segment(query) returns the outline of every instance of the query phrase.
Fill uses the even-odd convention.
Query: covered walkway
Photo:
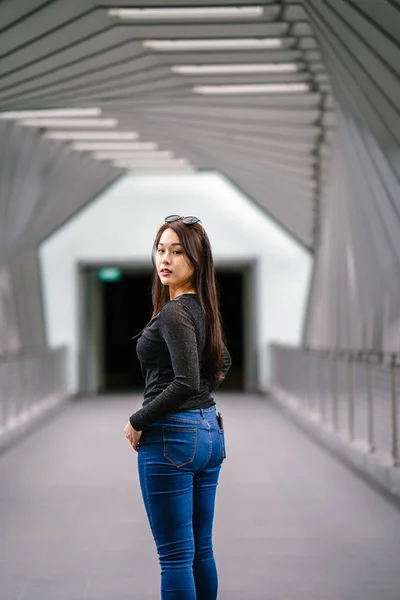
[[[281,414],[273,404],[261,396],[220,394],[216,398],[226,424],[227,459],[223,466],[217,498],[214,546],[220,575],[220,600],[396,600],[400,597],[400,510],[383,495],[314,443]],[[97,397],[69,403],[55,416],[0,455],[0,600],[156,600],[159,596],[159,566],[141,498],[136,468],[137,457],[125,439],[122,431],[128,416],[141,401],[140,396]]]

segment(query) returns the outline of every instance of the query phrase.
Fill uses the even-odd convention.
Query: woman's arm
[[[211,388],[210,386],[210,391],[213,391],[219,387],[219,386],[225,378],[232,364],[232,360],[229,352],[227,348],[224,343],[223,348],[222,365],[222,369],[218,380]]]
[[[170,354],[172,366],[174,373],[174,380],[155,398],[131,416],[129,420],[135,430],[140,431],[146,426],[167,414],[176,411],[186,398],[199,391],[200,379],[198,349],[194,318],[188,309],[179,302],[169,302],[163,306],[159,317],[160,332],[166,343]]]

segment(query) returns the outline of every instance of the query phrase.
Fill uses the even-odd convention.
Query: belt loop
[[[203,410],[204,409],[200,408],[200,412],[203,419],[204,417],[204,415]]]

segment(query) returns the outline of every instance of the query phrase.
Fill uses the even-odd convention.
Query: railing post
[[[306,352],[307,374],[307,383],[306,381],[307,389],[307,407],[308,411],[312,411],[311,389],[311,374],[312,370],[311,365],[311,360],[312,356],[310,348],[306,348]]]
[[[353,442],[354,434],[354,366],[353,355],[350,350],[348,353],[348,370],[347,368],[348,376],[348,428],[349,440]]]
[[[397,360],[397,356],[394,352],[391,357],[390,367],[391,371],[391,378],[392,420],[392,450],[393,466],[399,466],[398,447],[397,415],[397,393],[396,378]]]
[[[7,398],[5,384],[6,374],[4,366],[0,361],[0,431],[3,429],[5,421],[5,410],[6,396]]]
[[[332,417],[332,422],[334,431],[338,431],[338,380],[337,382],[338,375],[337,352],[334,351],[332,354],[332,390],[333,394]]]
[[[373,354],[367,354],[366,357],[367,364],[366,367],[367,391],[367,412],[368,434],[368,440],[369,450],[371,453],[375,452],[374,437],[374,413],[373,390],[373,364],[372,362],[373,358]]]
[[[324,395],[323,382],[324,357],[324,352],[319,349],[317,357],[317,379],[318,385],[317,383],[318,391],[317,389],[318,397],[318,408],[320,421],[323,422],[326,418],[326,414],[325,406],[326,400]]]

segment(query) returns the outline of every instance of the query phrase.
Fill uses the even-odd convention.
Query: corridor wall
[[[258,388],[267,389],[269,373],[268,347],[271,340],[295,344],[300,344],[312,262],[308,252],[278,227],[255,205],[218,173],[177,175],[128,175],[109,188],[101,197],[43,243],[40,249],[40,262],[42,270],[48,340],[51,346],[66,346],[71,350],[68,368],[68,383],[71,392],[76,392],[78,384],[78,307],[77,272],[79,263],[116,264],[148,265],[151,271],[151,249],[157,229],[167,214],[194,214],[200,218],[209,235],[217,268],[222,265],[239,266],[244,262],[255,264],[255,338],[252,342],[257,360]]]
[[[0,354],[17,352],[21,348],[42,347],[45,343],[45,339],[40,279],[37,258],[37,246],[47,234],[69,218],[79,208],[106,187],[120,175],[121,171],[70,151],[67,145],[44,139],[39,130],[21,126],[11,121],[0,121],[0,340]]]
[[[398,33],[400,29],[400,4],[386,0],[375,2],[332,0],[305,0],[305,6],[329,74],[336,107],[337,128],[330,174],[321,190],[322,233],[317,250],[317,257],[304,340],[310,346],[342,348],[370,348],[389,351],[400,351],[400,46]]]

